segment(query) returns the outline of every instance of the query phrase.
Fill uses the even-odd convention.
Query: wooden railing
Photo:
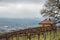
[[[0,40],[11,40],[9,39],[10,37],[11,39],[12,40],[14,40],[13,37],[13,36],[17,38],[15,40],[22,40],[18,37],[24,36],[28,38],[23,40],[31,40],[32,39],[31,36],[33,35],[37,35],[38,39],[39,40],[40,40],[41,34],[43,35],[44,40],[46,40],[46,33],[47,35],[49,31],[50,35],[50,40],[53,40],[51,38],[52,30],[54,33],[54,40],[57,40],[55,39],[56,35],[56,32],[57,28],[55,27],[38,27],[34,28],[31,28],[20,30],[14,32],[10,32],[5,34],[0,35]]]

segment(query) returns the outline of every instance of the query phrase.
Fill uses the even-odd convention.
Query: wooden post
[[[6,33],[6,40],[8,40],[8,35]],[[5,38],[4,37],[4,39],[5,39]]]
[[[12,34],[11,39],[13,40],[13,36]]]
[[[0,40],[2,40],[2,38],[0,38]]]
[[[50,34],[49,33],[49,30],[47,30],[46,35]]]
[[[9,38],[11,37],[11,40],[13,40],[13,33],[11,33],[11,36]]]
[[[25,33],[25,40],[27,40],[27,33]]]
[[[26,37],[27,35],[27,40],[28,40],[28,32],[27,34]]]
[[[56,30],[54,30],[54,40],[56,40]]]
[[[30,32],[29,39],[30,40],[31,40],[31,34]]]
[[[8,40],[8,38],[5,39]]]
[[[19,35],[17,33],[16,38],[16,40],[19,40]]]
[[[19,34],[19,40],[20,40],[21,34]]]
[[[43,34],[44,36],[44,40],[46,40],[46,34],[45,30]]]
[[[38,34],[38,40],[40,40],[40,31]]]
[[[52,31],[50,31],[50,40],[52,40],[52,37],[51,39],[52,35]]]

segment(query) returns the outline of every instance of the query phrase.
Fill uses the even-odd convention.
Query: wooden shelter
[[[53,40],[51,37],[52,32],[56,33],[54,32],[56,32],[56,27],[55,23],[47,19],[44,20],[40,22],[38,27],[25,29],[19,30],[12,32],[7,33],[0,35],[0,40]],[[48,34],[49,36],[50,34],[49,38],[50,36],[50,39],[46,39]],[[54,39],[55,37],[57,35],[54,35]],[[54,40],[56,40],[55,38]]]

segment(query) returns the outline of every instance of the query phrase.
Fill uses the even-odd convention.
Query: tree
[[[58,23],[60,21],[60,0],[47,0],[44,6],[44,9],[41,10],[41,13],[44,17],[49,17],[52,20],[52,18],[55,23]],[[54,18],[54,19],[53,18]]]

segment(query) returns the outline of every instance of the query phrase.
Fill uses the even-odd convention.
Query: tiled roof
[[[50,20],[46,19],[42,21],[38,24],[45,24],[43,23],[47,24],[45,23],[49,24],[51,24],[55,23]]]

